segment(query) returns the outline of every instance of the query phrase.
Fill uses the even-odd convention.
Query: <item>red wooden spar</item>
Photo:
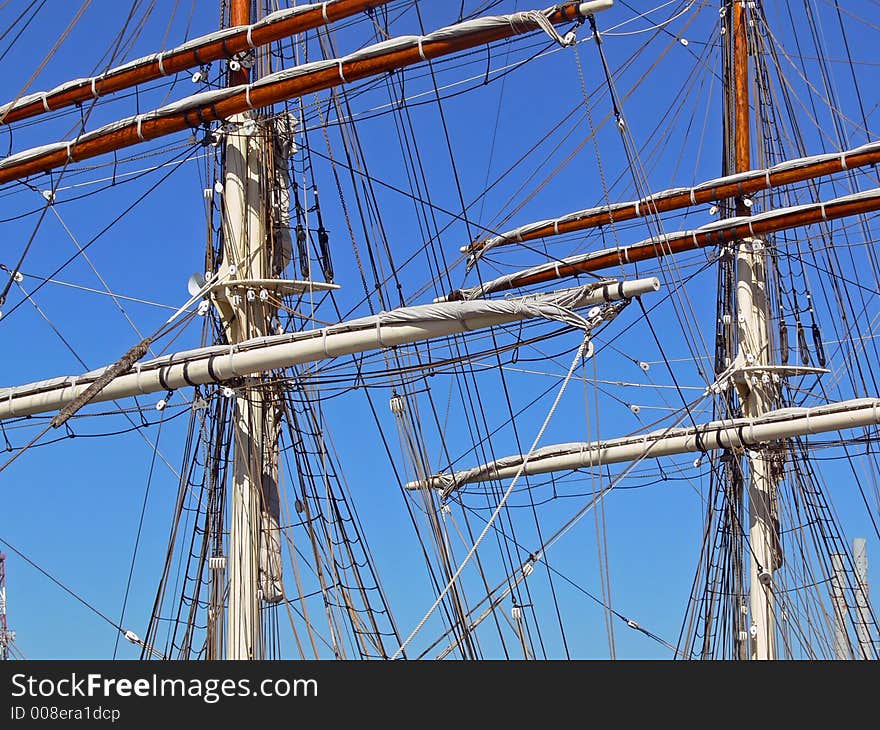
[[[265,107],[282,101],[380,74],[489,43],[532,32],[544,27],[531,13],[517,13],[509,16],[499,16],[496,22],[471,21],[444,29],[423,37],[407,37],[378,44],[336,60],[315,62],[301,68],[275,73],[255,83],[217,92],[210,102],[194,97],[192,106],[183,102],[81,135],[77,140],[19,153],[0,162],[0,184],[63,166],[68,163],[90,158],[207,123],[224,119],[253,108]],[[569,1],[560,3],[543,14],[553,24],[584,20],[579,8],[587,3]]]
[[[233,0],[230,7],[230,26],[235,27],[249,25],[251,20],[250,12],[251,0]],[[250,74],[248,69],[241,65],[238,69],[230,72],[227,85],[232,86],[249,83],[250,78]]]
[[[837,154],[792,160],[766,170],[755,170],[700,184],[692,188],[662,191],[643,199],[576,212],[539,225],[530,225],[475,242],[461,250],[477,256],[486,249],[580,231],[642,217],[683,209],[690,206],[713,203],[721,200],[745,196],[764,190],[836,173],[852,168],[863,167],[880,163],[880,145],[873,143]]]
[[[242,26],[193,40],[182,46],[125,65],[108,71],[100,76],[70,82],[44,94],[31,94],[15,103],[0,115],[0,123],[7,124],[75,105],[100,96],[128,88],[223,58],[230,58],[238,53],[266,44],[387,4],[390,0],[333,0],[304,6],[285,12],[276,13],[261,22],[251,26],[237,17],[232,18],[232,26]]]

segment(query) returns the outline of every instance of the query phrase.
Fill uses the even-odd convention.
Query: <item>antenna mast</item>
[[[6,557],[5,553],[0,553],[0,661],[4,661],[9,659],[9,647],[15,639],[15,633],[8,630],[6,610],[6,573],[5,566]]]

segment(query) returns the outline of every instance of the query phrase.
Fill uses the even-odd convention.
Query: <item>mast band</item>
[[[706,453],[707,450],[704,443],[703,439],[703,435],[701,431],[697,428],[694,433],[694,443],[696,447],[700,453]]]
[[[166,376],[167,374],[167,367],[160,367],[158,371],[158,379],[159,383],[162,388],[167,391],[171,390],[167,382]]]
[[[210,355],[207,359],[207,371],[213,382],[217,383],[221,382],[220,379],[214,369],[214,365],[215,355]]]
[[[188,368],[190,364],[190,361],[186,360],[183,363],[182,376],[183,380],[187,385],[195,387],[198,383],[193,382],[189,376],[188,372]]]

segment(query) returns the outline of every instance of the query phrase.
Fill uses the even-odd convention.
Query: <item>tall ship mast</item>
[[[0,335],[22,352],[4,366],[0,416],[6,448],[0,478],[24,519],[0,523],[0,543],[37,569],[30,579],[77,598],[90,641],[63,651],[162,659],[481,659],[486,658],[877,659],[880,644],[867,558],[880,541],[877,443],[880,418],[876,334],[880,300],[877,104],[869,94],[874,35],[867,2],[848,9],[805,1],[799,14],[758,2],[667,2],[640,9],[606,0],[524,9],[515,1],[332,0],[311,3],[223,0],[211,18],[202,4],[132,3],[118,20],[82,8],[58,27],[58,40],[30,78],[9,78],[0,120],[9,148],[0,165],[7,249],[0,259]],[[24,52],[41,5],[14,1],[0,10],[11,51]],[[101,56],[87,28],[96,21],[110,46]],[[101,554],[101,580],[88,565],[76,555]],[[0,607],[6,607],[0,558]]]

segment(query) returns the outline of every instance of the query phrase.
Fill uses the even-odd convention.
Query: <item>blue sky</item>
[[[440,237],[437,246],[451,262],[471,236],[646,192],[719,176],[719,60],[706,44],[718,40],[715,4],[675,16],[671,4],[640,18],[622,2],[599,19],[609,64],[615,70],[638,53],[614,81],[629,131],[640,150],[639,186],[629,172],[619,131],[606,120],[612,110],[596,47],[580,45],[583,85],[573,50],[554,47],[543,35],[437,66],[446,130],[434,104],[414,104],[408,120],[387,113],[388,88],[379,84],[351,100],[391,249],[401,268],[402,291],[408,305],[424,303],[443,291],[430,283],[432,260],[421,252],[427,225],[412,201],[392,188],[409,189],[411,177],[395,132],[411,120]],[[153,454],[144,437],[157,441],[170,466],[158,459],[153,472],[124,625],[141,634],[153,602],[167,542],[186,425],[185,414],[161,426],[97,439],[89,435],[129,428],[119,415],[76,420],[73,437],[32,449],[0,475],[0,535],[116,621],[119,617]],[[203,269],[205,226],[202,190],[214,184],[206,159],[144,173],[128,183],[70,186],[113,175],[111,166],[64,175],[56,210],[80,246],[98,236],[87,255],[113,291],[141,301],[124,301],[125,312],[143,334],[154,331],[186,297],[187,276]],[[674,362],[676,382],[694,399],[702,383],[680,321],[690,322],[702,341],[696,355],[712,355],[716,276],[703,252],[684,256],[678,270],[663,269],[664,285],[691,276],[683,294],[658,293],[653,334],[634,303],[599,337],[597,358],[572,383],[541,444],[597,437],[610,436],[640,429],[682,405],[663,360]],[[687,457],[666,466],[684,468],[681,479],[638,477],[606,500],[607,547],[614,608],[675,644],[698,556],[708,479]],[[324,413],[401,632],[406,636],[434,599],[403,500],[362,393],[350,392],[327,401]],[[12,554],[8,559],[10,624],[28,658],[105,658],[114,654],[115,630]],[[505,375],[514,411],[546,391],[511,430],[502,383],[494,372],[477,375],[496,455],[511,453],[534,438],[577,341],[568,334],[536,350],[526,349]],[[112,361],[139,339],[110,297],[55,284],[43,286],[34,300],[90,369]],[[1,320],[0,384],[9,385],[83,370],[74,356],[38,311],[14,288]],[[37,90],[92,72],[125,19],[122,3],[96,0],[28,89]],[[333,248],[341,311],[367,315],[355,260],[320,129],[308,131]],[[73,4],[51,2],[14,46],[0,96],[15,98],[73,15]],[[559,578],[555,580],[573,656],[604,659],[608,653],[602,610]],[[591,513],[550,554],[551,564],[593,595],[601,595],[595,519]],[[4,248],[0,262],[12,266],[34,228],[44,200],[37,192],[11,186],[0,190]],[[29,291],[76,252],[76,245],[54,213],[48,212],[22,269]],[[833,461],[824,476],[847,537],[869,536],[869,555],[879,548],[850,472]],[[446,442],[459,467],[476,463],[454,379],[441,373],[429,383],[437,404],[453,404]],[[197,90],[186,73],[170,89],[166,84],[94,108],[87,129]],[[570,496],[541,507],[541,525],[551,532],[577,510],[598,482],[585,474],[534,487],[536,498],[557,489]],[[808,154],[836,149],[830,125],[809,101],[821,95],[808,58],[803,79],[792,60],[793,94],[820,123],[801,129]],[[77,112],[18,127],[2,140],[13,151],[65,137],[78,120]],[[554,256],[639,240],[647,230],[634,224],[548,244]],[[217,28],[216,4],[199,2],[172,17],[166,46]],[[845,15],[850,49],[866,89],[876,88],[879,64],[865,24]],[[848,145],[862,144],[847,66],[833,64]],[[616,622],[617,656],[666,658],[669,650]],[[124,60],[159,49],[170,11],[164,7],[151,16]],[[534,578],[548,655],[562,654],[543,571]],[[438,27],[457,19],[460,2],[422,3],[426,28]],[[89,264],[78,257],[56,278],[80,286],[103,288]],[[538,541],[524,495],[514,495],[518,540],[526,546]],[[434,88],[420,66],[405,75],[405,92],[412,101],[430,100]],[[794,46],[784,2],[764,4],[786,49]],[[804,277],[828,333],[835,314],[824,299],[821,276]],[[384,431],[401,459],[388,402],[390,387],[374,391]],[[362,21],[339,32],[337,45],[347,50],[362,44],[372,26]],[[498,272],[538,262],[535,250],[499,253]],[[189,150],[182,148],[122,164],[121,172],[153,167]],[[426,426],[426,447],[435,469],[446,466],[437,427]],[[705,209],[665,223],[667,232],[712,219]],[[106,225],[169,172],[168,178],[105,233]],[[838,28],[823,26],[831,56],[843,54]],[[479,531],[486,501],[474,494],[466,500]],[[419,32],[411,11],[391,26],[396,34]],[[495,181],[484,200],[468,207],[469,227],[447,214],[475,201]],[[0,11],[0,27],[7,26],[24,5],[13,2]],[[197,345],[199,328],[194,324],[171,347]],[[176,392],[166,416],[178,415],[191,394]],[[155,421],[158,396],[141,399],[145,415]],[[876,126],[877,106],[866,92],[868,127]],[[866,327],[878,310],[870,298],[860,315]],[[33,427],[8,430],[10,440],[18,446]],[[870,17],[870,3],[849,4],[852,15]],[[498,68],[541,54],[503,76]],[[461,264],[451,274],[454,284],[468,283]],[[345,175],[342,184],[350,211],[354,194]],[[465,584],[479,596],[476,576],[468,571]],[[483,648],[489,656],[499,650],[490,634]],[[138,650],[123,643],[118,656],[135,657]],[[525,7],[511,0],[498,6],[501,12]],[[317,315],[327,322],[336,318],[329,306]],[[189,138],[181,133],[166,143],[181,145]],[[446,131],[454,152],[454,167],[445,143]],[[39,190],[51,184],[43,178],[32,181]],[[602,124],[594,142],[590,127]],[[492,83],[482,84],[488,66]]]

